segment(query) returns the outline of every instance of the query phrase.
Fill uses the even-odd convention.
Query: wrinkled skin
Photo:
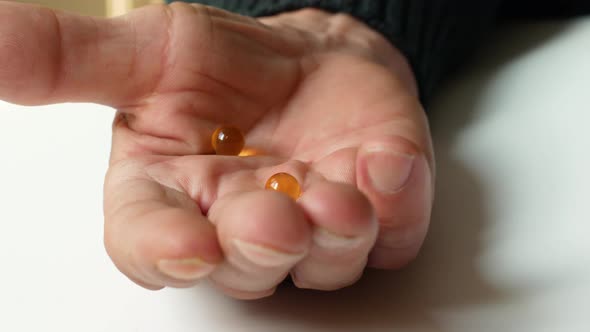
[[[377,33],[351,17],[307,9],[257,20],[198,5],[149,6],[113,20],[81,17],[18,4],[0,4],[0,39],[0,98],[15,103],[34,105],[66,101],[88,101],[110,105],[118,110],[113,127],[112,155],[105,183],[105,246],[115,265],[132,280],[146,288],[189,287],[205,277],[226,294],[246,300],[268,296],[289,273],[298,287],[325,290],[337,289],[355,283],[367,266],[389,269],[401,268],[417,255],[427,231],[433,197],[434,162],[427,120],[419,103],[412,73],[402,55]],[[259,154],[248,157],[215,156],[209,138],[219,124],[233,124],[244,132],[247,146]],[[267,178],[276,172],[288,172],[299,180],[303,194],[297,201],[263,188]]]

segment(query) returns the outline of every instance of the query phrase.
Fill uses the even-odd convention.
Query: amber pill
[[[212,136],[211,140],[212,146],[217,155],[239,155],[243,148],[245,143],[244,137],[239,129],[235,127],[229,126],[222,126],[215,130]]]
[[[296,178],[291,175],[287,173],[278,173],[271,176],[267,181],[265,185],[265,189],[273,190],[281,192],[296,200],[298,199],[301,193],[300,186]]]

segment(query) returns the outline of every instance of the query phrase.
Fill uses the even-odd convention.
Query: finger
[[[408,140],[397,135],[365,143],[360,147],[356,163],[356,179],[358,187],[368,197],[376,211],[381,228],[377,241],[369,258],[369,266],[381,268],[400,268],[415,258],[425,238],[429,223],[432,203],[433,191],[432,176],[425,152],[421,150]]]
[[[144,166],[141,161],[124,161],[111,166],[105,184],[105,248],[117,267],[132,280],[147,288],[156,289],[164,286],[183,287],[191,286],[209,274],[222,259],[222,254],[217,239],[215,228],[201,213],[198,205],[184,194],[173,189],[164,187],[152,180],[143,172]]]
[[[199,205],[217,227],[219,240],[227,260],[215,270],[210,279],[215,285],[227,294],[236,298],[249,299],[264,297],[273,293],[275,287],[287,274],[294,264],[305,255],[310,241],[310,231],[308,223],[300,207],[291,199],[280,193],[262,190],[268,177],[278,172],[288,172],[298,179],[304,189],[309,179],[312,183],[317,176],[309,173],[308,165],[295,161],[281,162],[275,158],[258,156],[243,158],[220,156],[187,156],[149,165],[146,170],[153,178],[167,186],[188,193]],[[239,251],[251,249],[245,256]]]
[[[164,10],[143,10],[142,15],[145,22],[151,22],[140,27],[141,31],[136,31],[135,26],[125,19],[107,19],[75,15],[31,5],[2,2],[0,6],[0,19],[3,23],[0,27],[0,98],[17,103],[28,104],[50,103],[62,101],[92,101],[108,104],[119,103],[148,90],[161,70],[159,58],[166,44],[166,15]],[[141,57],[139,53],[153,55],[153,57]]]
[[[323,181],[311,185],[298,201],[313,225],[312,244],[309,255],[294,268],[292,275],[294,283],[301,288],[310,288],[324,290],[332,290],[348,286],[359,279],[365,267],[368,255],[375,242],[378,230],[378,223],[372,207],[366,197],[353,186]]]
[[[229,295],[240,298],[256,298],[266,296],[272,293],[277,284],[283,280],[294,265],[306,255],[310,241],[310,228],[301,208],[291,199],[282,193],[260,190],[238,193],[220,198],[214,203],[209,212],[209,217],[217,226],[219,240],[226,258],[225,262],[211,274],[210,279]]]

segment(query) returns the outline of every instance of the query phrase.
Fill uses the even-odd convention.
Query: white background
[[[102,241],[102,180],[106,170],[113,110],[91,104],[69,104],[27,108],[0,102],[0,331],[259,331],[531,331],[590,332],[590,59],[590,19],[556,24],[530,24],[502,31],[488,43],[477,59],[450,83],[430,111],[438,164],[437,198],[431,231],[420,258],[406,270],[397,273],[370,271],[356,286],[334,293],[320,293],[283,287],[271,298],[254,302],[239,302],[218,294],[205,284],[189,290],[146,291],[132,284],[113,267],[104,251]]]

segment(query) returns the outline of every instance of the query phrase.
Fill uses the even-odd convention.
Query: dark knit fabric
[[[410,63],[418,82],[422,102],[428,102],[441,80],[465,60],[485,38],[500,17],[520,17],[525,16],[558,17],[582,13],[590,13],[590,0],[505,0],[486,0],[482,1],[466,0],[270,0],[266,1],[248,0],[184,0],[186,1],[214,6],[249,16],[265,16],[310,7],[322,9],[327,11],[347,13],[361,20],[382,34],[404,53]]]

